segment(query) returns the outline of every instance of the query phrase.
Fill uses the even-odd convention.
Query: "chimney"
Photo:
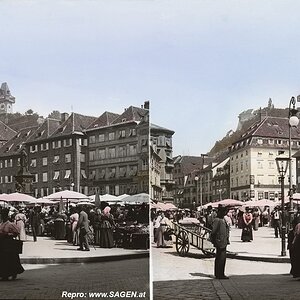
[[[61,123],[65,122],[69,117],[69,114],[67,113],[61,113]]]
[[[150,106],[150,101],[145,101],[144,104],[144,109],[145,109],[149,110]]]

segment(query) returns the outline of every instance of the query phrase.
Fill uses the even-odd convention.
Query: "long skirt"
[[[105,248],[110,248],[114,247],[113,233],[113,229],[111,228],[101,228],[100,233],[100,247]]]
[[[15,251],[14,250],[16,249],[11,249],[7,250],[7,247],[1,247],[0,256],[0,277],[3,278],[7,278],[10,276],[15,276],[24,272],[24,270],[20,262],[19,254]],[[0,240],[0,242],[2,246],[7,245],[6,241],[9,242],[10,238],[5,238]]]
[[[100,245],[100,236],[101,236],[100,232],[100,228],[94,228],[94,233],[95,245],[101,246]]]
[[[22,241],[26,241],[26,236],[25,225],[23,220],[18,220],[16,223],[16,224],[20,231],[19,239]]]
[[[292,277],[300,277],[300,237],[297,237],[294,244],[290,246],[289,252],[290,251],[291,269],[290,274],[294,276]]]
[[[250,225],[243,227],[242,231],[241,240],[244,242],[248,242],[254,239],[253,238],[252,226]]]

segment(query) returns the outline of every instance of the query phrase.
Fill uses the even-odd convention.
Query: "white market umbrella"
[[[56,202],[48,199],[42,198],[38,198],[40,199],[36,199],[28,203],[30,205],[52,205],[56,204]]]
[[[16,193],[8,194],[4,197],[7,199],[2,199],[8,202],[28,202],[34,201],[37,199],[29,195],[21,193],[15,192]]]
[[[112,195],[108,194],[103,194],[105,195],[100,195],[100,199],[101,201],[110,202],[116,202],[121,201],[123,200],[119,200],[117,197],[117,196]],[[95,200],[96,194],[90,197],[91,201],[91,202],[95,202]]]
[[[120,200],[122,200],[124,198],[130,196],[127,194],[123,194],[116,197]]]
[[[219,205],[224,206],[240,206],[244,205],[244,202],[233,199],[225,199],[214,203],[214,205],[219,206]]]
[[[90,198],[87,196],[81,193],[73,191],[67,190],[63,190],[65,191],[60,191],[49,195],[42,198],[54,201],[60,201],[62,198],[64,201],[77,202],[81,200],[86,200],[90,201]]]
[[[144,193],[140,193],[140,194],[133,195],[125,197],[122,200],[123,202],[131,204],[140,203],[150,203],[150,199],[149,194]]]

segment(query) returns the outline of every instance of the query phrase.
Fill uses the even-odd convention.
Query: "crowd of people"
[[[149,237],[149,210],[147,204],[135,205],[130,205],[126,206],[116,205],[112,206],[106,205],[102,209],[85,205],[72,206],[68,211],[61,210],[54,206],[15,207],[7,208],[0,207],[0,277],[4,280],[10,279],[15,279],[17,275],[24,271],[20,263],[19,253],[21,253],[22,243],[30,239],[37,243],[40,236],[48,236],[54,239],[60,240],[64,240],[78,247],[78,251],[90,251],[90,246],[104,248],[121,247],[125,246],[125,241],[129,240],[125,229],[130,228],[131,232],[139,230],[143,230],[144,236]],[[127,247],[131,246],[127,243]]]
[[[181,220],[188,218],[195,218],[203,226],[209,229],[211,232],[210,238],[216,249],[215,268],[215,277],[219,279],[225,279],[229,278],[225,275],[226,249],[229,242],[230,227],[241,229],[241,241],[246,243],[253,241],[253,231],[257,231],[262,227],[269,227],[274,229],[274,238],[280,238],[282,234],[283,217],[288,230],[287,234],[291,265],[291,275],[296,278],[300,276],[300,210],[294,211],[294,216],[292,224],[289,224],[289,220],[288,213],[289,209],[287,206],[283,212],[280,206],[271,208],[267,206],[262,209],[258,207],[221,207],[215,208],[209,206],[204,211],[194,211],[181,209],[163,212],[161,211],[151,211],[151,217],[153,228],[153,240],[157,247],[167,247],[173,245],[172,236],[172,222],[181,222]]]

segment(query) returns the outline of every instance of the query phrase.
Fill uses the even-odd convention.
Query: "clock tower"
[[[7,113],[13,113],[13,108],[12,106],[15,102],[15,97],[12,96],[10,92],[9,88],[6,82],[5,82],[1,84],[0,91],[0,114]]]

